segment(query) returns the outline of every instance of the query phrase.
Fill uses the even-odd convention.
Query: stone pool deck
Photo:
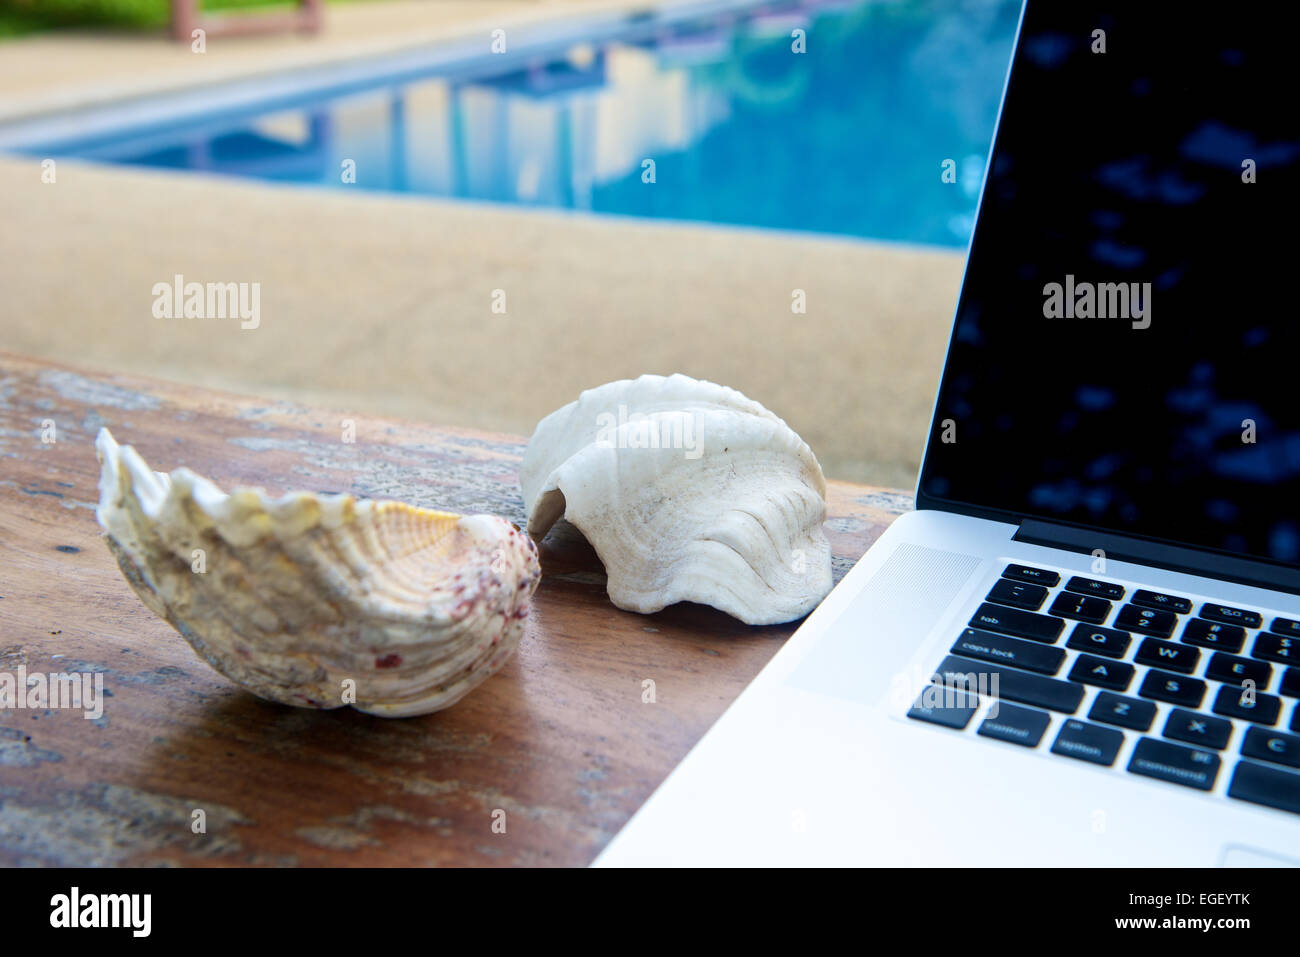
[[[538,418],[600,382],[647,372],[682,372],[735,386],[783,416],[813,446],[829,476],[890,486],[912,486],[964,262],[957,252],[699,225],[660,223],[358,192],[302,190],[156,171],[60,162],[56,184],[42,184],[39,159],[0,157],[0,348],[74,363],[304,401],[340,409],[527,434]],[[261,326],[243,331],[234,320],[159,319],[152,316],[153,286],[178,274],[199,282],[260,282]],[[15,101],[14,58],[28,56],[27,45],[75,44],[75,38],[36,38],[6,45],[0,64],[0,88]],[[102,82],[162,77],[171,49],[158,49],[137,77],[127,56]],[[444,4],[404,3],[329,8],[334,31],[353,14],[358,24],[398,6],[433,8]],[[44,91],[31,88],[32,103],[78,87],[48,66]],[[558,10],[566,5],[475,2],[459,7]],[[806,292],[807,314],[791,314],[793,289]],[[506,314],[492,312],[493,290],[506,291]],[[94,63],[82,64],[81,86],[94,85]],[[273,38],[239,40],[251,50]],[[312,42],[279,37],[285,48]],[[103,52],[105,71],[119,53]]]

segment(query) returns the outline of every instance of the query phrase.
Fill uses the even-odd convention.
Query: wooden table
[[[210,670],[169,626],[148,612],[123,579],[102,540],[93,512],[98,496],[94,436],[103,424],[162,472],[185,464],[223,486],[260,485],[274,492],[303,488],[391,498],[463,512],[491,512],[524,524],[516,471],[525,444],[520,438],[332,412],[125,377],[88,373],[0,353],[0,672],[101,671],[109,693],[101,720],[87,720],[80,711],[0,710],[0,864],[355,865],[588,864],[777,650],[793,627],[748,628],[709,608],[682,605],[648,617],[616,610],[606,598],[602,566],[575,532],[551,536],[542,546],[543,578],[519,652],[503,670],[447,712],[389,721],[346,709],[318,712],[263,703]],[[831,482],[829,534],[838,579],[911,500],[902,493]],[[343,419],[355,419],[356,443],[341,442]],[[656,681],[656,703],[642,703],[642,680]],[[192,833],[193,810],[205,811],[206,833]],[[506,834],[491,828],[496,810],[505,810]]]

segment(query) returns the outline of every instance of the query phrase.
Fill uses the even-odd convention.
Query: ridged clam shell
[[[152,471],[131,446],[119,446],[105,428],[95,442],[101,463],[100,500],[96,515],[123,573],[145,604],[175,627],[201,657],[226,677],[263,698],[295,706],[330,709],[348,704],[371,714],[394,717],[428,713],[450,706],[503,666],[520,640],[540,572],[535,545],[513,524],[490,515],[461,516],[390,501],[359,500],[350,495],[297,492],[270,499],[259,489],[238,489],[228,494],[185,467],[166,475]]]
[[[779,417],[735,390],[682,375],[646,375],[593,388],[540,422],[528,445],[520,475],[530,534],[539,540],[563,516],[583,533],[606,567],[608,596],[618,608],[647,614],[683,600],[711,605],[749,624],[772,624],[798,619],[813,609],[832,585],[830,549],[821,527],[826,516],[825,479],[812,451]]]

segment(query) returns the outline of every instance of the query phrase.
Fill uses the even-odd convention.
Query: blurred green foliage
[[[11,36],[40,30],[62,28],[110,28],[136,30],[161,28],[168,22],[170,15],[170,0],[0,0],[0,36]],[[206,11],[226,10],[236,8],[285,6],[288,0],[202,0],[202,9]]]

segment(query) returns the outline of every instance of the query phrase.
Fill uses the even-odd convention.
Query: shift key
[[[970,627],[1054,644],[1064,627],[1064,619],[997,605],[986,602],[981,604],[969,623]]]
[[[945,686],[1028,705],[1070,714],[1076,711],[1084,695],[1084,688],[1080,684],[1028,673],[1012,668],[949,654],[936,670],[936,678]]]

